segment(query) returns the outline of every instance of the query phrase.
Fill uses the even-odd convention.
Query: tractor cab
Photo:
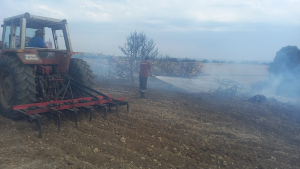
[[[28,14],[30,13],[26,13],[20,15],[4,19],[4,24],[0,26],[3,26],[2,41],[3,45],[2,49],[7,49],[11,50],[16,49],[28,49],[33,50],[31,49],[42,51],[42,50],[53,51],[68,51],[68,52],[72,51],[72,48],[69,34],[68,29],[67,21],[65,20],[56,19],[38,16]],[[44,42],[49,46],[46,48],[29,47],[28,44],[31,38],[35,36],[35,31],[39,29],[43,31],[46,34],[43,37]]]
[[[48,66],[47,69],[51,69],[56,70],[57,73],[68,74],[69,66],[73,51],[69,34],[67,22],[66,20],[56,19],[34,15],[30,15],[29,13],[19,15],[4,19],[3,27],[2,40],[0,55],[14,55],[18,57],[24,65],[39,65],[39,67]],[[45,34],[38,39],[46,44],[47,48],[35,47],[29,45],[30,40],[36,36],[36,30],[40,30]]]

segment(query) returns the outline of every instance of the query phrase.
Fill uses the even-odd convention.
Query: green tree
[[[282,48],[277,52],[273,62],[271,64],[270,62],[269,71],[271,75],[280,75],[289,74],[295,76],[299,76],[300,68],[300,51],[298,47],[296,46],[287,46]]]
[[[298,47],[296,46],[287,46],[282,48],[277,52],[273,62],[269,65],[270,80],[276,82],[276,94],[283,95],[287,96],[288,97],[294,96],[299,97],[300,91],[299,82],[300,84],[300,51]],[[275,83],[270,83],[273,84]]]

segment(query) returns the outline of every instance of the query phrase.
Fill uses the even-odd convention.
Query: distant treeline
[[[113,57],[115,57],[110,55],[96,54],[86,54],[84,55],[74,55],[71,57],[76,58],[81,58],[84,59],[82,58],[93,59],[109,59]]]
[[[100,54],[86,54],[84,55],[73,55],[74,58],[79,58],[96,59],[104,59],[119,58],[126,57],[124,56],[115,56]],[[244,61],[240,62],[228,61],[222,61],[214,60],[210,61],[206,59],[205,59],[200,62],[207,63],[225,63],[232,64],[236,63],[243,64],[262,65],[268,65],[270,64],[266,62],[250,61]],[[163,57],[165,58],[159,57],[153,58],[151,59],[158,60],[162,60],[172,62],[199,62],[199,60],[187,58],[179,58],[171,57],[167,55]]]
[[[86,54],[84,55],[74,55],[71,57],[75,58],[79,58],[96,59],[105,59],[118,58],[122,58],[127,56],[114,56],[110,55],[96,54]],[[163,60],[171,62],[196,62],[198,61],[194,59],[184,58],[178,58],[170,57],[167,55],[165,56],[163,56],[150,59],[153,61],[156,60]]]
[[[265,62],[251,61],[242,61],[244,62],[239,62],[240,65],[241,64],[245,64],[260,65],[269,65],[269,63]],[[226,61],[228,62],[224,61],[212,60],[211,62],[206,59],[205,59],[201,62],[206,63],[226,63],[231,64],[238,63],[238,62],[230,61]]]

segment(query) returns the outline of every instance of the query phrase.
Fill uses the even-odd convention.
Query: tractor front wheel
[[[36,101],[36,93],[37,95],[36,88],[35,77],[33,73],[33,69],[26,65],[23,65],[19,58],[15,56],[0,56],[0,113],[5,117],[15,120],[22,118],[22,114],[16,111],[13,111],[13,105],[17,105],[35,103]]]

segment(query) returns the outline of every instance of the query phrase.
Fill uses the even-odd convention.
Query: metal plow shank
[[[129,114],[129,103],[123,98],[118,98],[114,99],[109,95],[105,95],[74,80],[67,76],[68,83],[62,88],[66,91],[69,89],[72,96],[70,100],[58,100],[54,101],[31,104],[21,105],[17,105],[13,106],[13,111],[18,111],[23,114],[24,118],[29,122],[35,122],[37,129],[39,133],[39,137],[42,138],[42,132],[41,128],[40,119],[42,115],[46,115],[48,117],[53,117],[60,133],[61,121],[60,115],[63,113],[67,115],[71,115],[72,120],[74,116],[76,128],[77,126],[77,115],[80,109],[81,111],[86,113],[86,117],[88,112],[89,114],[90,122],[93,117],[93,110],[98,110],[97,113],[104,108],[104,118],[107,119],[107,107],[110,113],[112,107],[116,107],[116,116],[119,117],[119,106],[127,106],[127,111]],[[91,97],[86,97],[78,98],[74,99],[72,90],[78,93],[84,93]],[[93,95],[95,93],[100,96]]]

